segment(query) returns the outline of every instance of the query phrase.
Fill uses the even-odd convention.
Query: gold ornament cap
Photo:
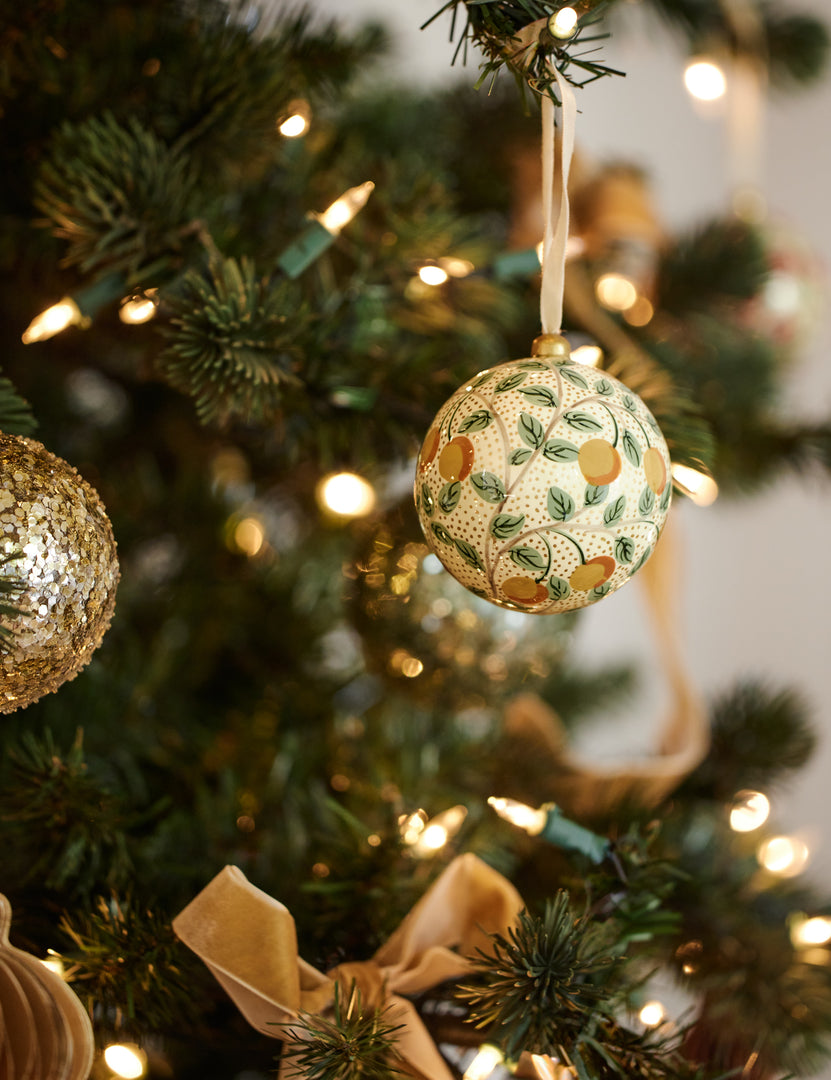
[[[566,360],[570,357],[570,346],[567,340],[560,335],[544,333],[536,337],[533,342],[531,352],[531,357],[557,357]]]

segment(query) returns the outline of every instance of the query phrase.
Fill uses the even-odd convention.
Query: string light
[[[34,318],[22,335],[23,344],[29,344],[49,339],[72,325],[81,325],[84,320],[78,304],[70,297],[65,297],[60,301],[46,309]]]
[[[463,1075],[463,1080],[485,1080],[504,1059],[500,1050],[495,1046],[488,1044],[484,1044],[480,1048]]]
[[[492,796],[487,799],[488,803],[501,818],[522,829],[532,836],[540,834],[546,823],[547,815],[545,810],[533,808],[514,799]]]
[[[809,918],[799,916],[791,921],[790,934],[792,943],[798,948],[823,945],[831,941],[831,918],[820,916]]]
[[[718,496],[718,485],[712,477],[705,473],[687,466],[679,464],[673,464],[671,470],[674,484],[698,506],[705,507],[711,505]]]
[[[342,472],[325,477],[318,486],[318,500],[320,505],[327,510],[342,517],[353,518],[364,516],[370,513],[375,506],[376,498],[374,489],[368,481],[354,473]]]
[[[603,351],[598,345],[582,345],[571,352],[571,359],[578,363],[593,367],[599,366],[603,359]]]
[[[467,276],[473,272],[475,268],[474,264],[469,260],[457,257],[443,257],[438,261],[441,268],[450,276],[459,278]]]
[[[633,307],[638,299],[637,289],[632,281],[623,275],[615,273],[607,273],[600,276],[595,283],[595,293],[599,302],[605,307],[611,310],[623,312]]]
[[[639,1012],[639,1018],[642,1024],[647,1027],[657,1027],[664,1021],[666,1014],[665,1009],[661,1002],[655,1000],[645,1003]]]
[[[810,854],[808,847],[803,841],[793,837],[778,836],[767,840],[760,845],[757,852],[757,857],[760,865],[770,872],[782,877],[790,877],[799,874],[806,864]]]
[[[727,85],[725,75],[719,66],[711,60],[691,60],[685,68],[684,77],[684,83],[689,93],[695,98],[702,101],[709,101],[716,100],[725,94]]]
[[[739,791],[735,797],[729,816],[730,827],[736,832],[750,832],[760,827],[768,818],[770,811],[770,802],[763,793],[752,791]]]
[[[319,222],[330,233],[337,235],[345,225],[349,223],[366,204],[375,186],[373,181],[368,181],[360,185],[349,189],[326,209],[318,218]]]
[[[418,275],[422,282],[431,286],[438,286],[445,283],[449,277],[448,272],[440,266],[435,264],[425,264],[418,269]]]
[[[129,325],[136,325],[145,323],[156,316],[158,305],[157,289],[150,289],[124,298],[121,302],[119,309],[119,317],[122,322]]]
[[[467,808],[461,805],[457,805],[444,811],[428,821],[411,846],[414,853],[422,857],[433,855],[444,847],[450,839],[457,834],[467,815]]]
[[[625,320],[629,325],[637,327],[646,326],[651,320],[654,314],[654,308],[651,302],[645,296],[638,296],[634,304],[623,312],[623,316]]]
[[[146,1056],[142,1050],[134,1044],[125,1044],[115,1043],[109,1045],[104,1051],[104,1060],[113,1074],[126,1080],[136,1080],[144,1075],[146,1068]]]
[[[310,109],[308,103],[300,99],[291,103],[287,110],[287,114],[283,120],[278,123],[278,132],[286,138],[294,138],[304,135],[310,127]]]
[[[234,530],[233,539],[237,548],[250,558],[256,556],[262,548],[265,538],[265,531],[262,523],[257,517],[247,517],[239,521]]]
[[[64,976],[64,967],[63,962],[59,954],[50,949],[46,951],[50,954],[45,958],[41,960],[42,965],[63,979]]]
[[[557,38],[564,39],[571,37],[575,31],[578,20],[578,15],[576,11],[573,7],[568,6],[561,9],[553,16],[549,19],[548,26],[549,31]]]

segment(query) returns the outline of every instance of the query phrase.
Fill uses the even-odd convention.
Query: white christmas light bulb
[[[338,234],[345,225],[349,223],[366,204],[374,188],[374,182],[368,181],[361,185],[351,188],[325,210],[318,219],[325,229],[334,235]]]

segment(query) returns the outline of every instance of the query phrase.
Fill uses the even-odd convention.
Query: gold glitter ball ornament
[[[89,661],[112,620],[119,569],[112,528],[97,492],[65,461],[49,452],[34,439],[0,434],[0,574],[20,586],[2,599],[21,613],[2,617],[2,626],[12,634],[4,638],[0,661],[0,712],[7,713],[28,705],[72,679]],[[20,552],[20,558],[6,558]]]
[[[457,390],[439,412],[421,447],[415,482],[415,500],[425,540],[449,572],[472,592],[502,607],[536,613],[556,613],[584,607],[622,587],[650,557],[665,522],[671,498],[670,460],[664,437],[644,402],[612,376],[571,360],[566,340],[545,334],[534,343],[534,355],[481,372]]]

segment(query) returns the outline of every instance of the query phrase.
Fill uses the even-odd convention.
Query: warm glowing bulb
[[[726,90],[726,79],[720,67],[711,61],[699,60],[689,62],[684,73],[684,82],[689,93],[698,100],[707,101],[715,100],[723,96]]]
[[[545,826],[548,816],[546,810],[533,808],[514,799],[490,796],[487,801],[499,816],[520,828],[524,829],[529,835],[538,835]]]
[[[265,532],[261,521],[254,517],[247,517],[239,521],[234,530],[234,541],[238,549],[251,558],[256,556],[261,549],[265,539]]]
[[[480,1048],[463,1075],[463,1080],[485,1080],[504,1059],[500,1050],[496,1047],[485,1043]]]
[[[557,1080],[556,1065],[548,1055],[530,1054],[531,1062],[538,1080]]]
[[[601,362],[603,358],[603,351],[599,346],[593,345],[582,345],[571,352],[571,360],[578,363],[593,367],[597,367]]]
[[[793,923],[791,929],[791,939],[794,945],[799,947],[823,945],[831,941],[831,918],[817,916],[812,918],[802,919]]]
[[[444,257],[439,260],[441,268],[445,270],[448,275],[455,277],[466,277],[474,271],[475,267],[473,263],[469,260],[456,257]]]
[[[370,483],[358,475],[346,472],[342,472],[328,477],[320,484],[318,497],[320,502],[327,510],[344,517],[358,517],[368,515],[375,506],[375,491]]]
[[[654,308],[651,302],[645,296],[639,296],[631,307],[624,311],[624,318],[626,322],[633,326],[638,327],[646,326],[651,320],[654,314]]]
[[[659,1001],[649,1001],[641,1009],[639,1013],[639,1020],[647,1027],[656,1027],[662,1023],[666,1015],[664,1007]]]
[[[770,802],[763,793],[751,791],[741,791],[736,796],[730,812],[730,827],[736,832],[750,832],[760,827],[768,818],[770,811]]]
[[[82,316],[77,304],[72,298],[67,297],[48,308],[35,317],[22,335],[23,344],[28,344],[48,339],[74,324],[82,322]]]
[[[578,15],[574,8],[569,6],[561,9],[549,20],[548,27],[550,32],[555,36],[562,39],[570,37],[574,32],[578,19]]]
[[[698,506],[705,507],[711,505],[716,499],[718,495],[718,485],[712,477],[701,471],[679,464],[673,464],[671,470],[674,484]]]
[[[460,829],[467,815],[467,809],[461,805],[457,805],[446,810],[429,820],[412,845],[414,852],[419,855],[431,855],[443,848],[446,844]]]
[[[363,184],[350,189],[334,202],[320,215],[318,219],[325,229],[336,236],[345,225],[351,221],[367,202],[375,186],[372,181],[368,181]]]
[[[151,289],[142,294],[125,298],[121,303],[119,310],[119,318],[123,323],[135,325],[145,323],[153,318],[156,314],[158,303],[156,297],[157,289]]]
[[[428,264],[419,268],[418,275],[422,282],[431,286],[438,286],[444,283],[448,280],[448,273],[442,267],[432,264]]]
[[[63,979],[64,974],[64,965],[59,955],[55,954],[41,960],[42,965]]]
[[[637,290],[633,282],[622,275],[615,273],[607,273],[600,276],[595,283],[595,292],[598,300],[605,307],[611,310],[623,312],[633,307],[638,298]]]
[[[307,118],[300,113],[296,113],[286,118],[280,125],[278,129],[281,135],[288,138],[295,138],[304,134],[309,129],[309,122]]]
[[[145,1074],[146,1057],[141,1049],[133,1044],[111,1044],[104,1051],[104,1060],[111,1071],[117,1076],[129,1080],[135,1080]]]
[[[806,864],[810,853],[806,844],[801,840],[791,837],[780,836],[769,839],[760,845],[757,854],[758,859],[761,865],[770,872],[785,877],[790,877],[800,873]]]

